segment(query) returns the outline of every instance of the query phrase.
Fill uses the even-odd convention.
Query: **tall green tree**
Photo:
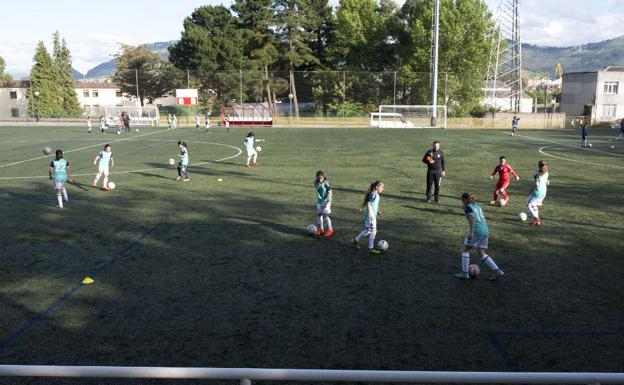
[[[58,91],[58,86],[55,67],[51,57],[43,42],[39,40],[35,52],[33,66],[31,70],[30,77],[31,86],[28,90],[26,95],[29,102],[29,109],[31,115],[39,117],[58,117],[62,116],[62,105]]]
[[[439,73],[448,75],[448,83],[446,87],[446,100],[442,99],[445,92],[439,92],[440,97],[439,104],[448,104],[450,114],[466,114],[477,105],[480,97],[488,61],[490,37],[494,32],[494,25],[486,3],[481,0],[441,0],[439,54]],[[401,42],[401,58],[402,62],[401,77],[403,104],[430,104],[430,77],[425,76],[431,69],[431,45],[433,38],[432,24],[433,0],[407,0],[401,9],[400,16],[407,29]],[[446,79],[441,79],[440,85],[444,85]]]
[[[0,55],[0,81],[5,80],[13,80],[12,76],[8,73],[5,73],[5,67],[6,69],[5,61]]]
[[[240,98],[239,77],[244,64],[244,44],[243,33],[236,18],[229,9],[223,6],[203,6],[196,9],[191,15],[184,20],[183,29],[180,40],[169,48],[170,56],[169,60],[178,68],[184,70],[190,70],[200,82],[200,98],[204,104],[211,103],[207,107],[212,109],[213,103],[220,103],[225,104]]]
[[[276,17],[276,31],[281,42],[281,50],[289,72],[290,93],[288,97],[292,97],[295,111],[295,116],[299,118],[299,109],[296,84],[294,71],[309,65],[315,65],[319,64],[319,60],[308,43],[311,39],[311,31],[313,28],[314,13],[309,0],[274,0],[273,5]]]
[[[143,107],[146,98],[151,104],[155,98],[156,99],[169,93],[175,85],[175,81],[182,78],[181,73],[176,76],[173,67],[163,59],[160,54],[151,51],[144,45],[139,46],[121,45],[120,51],[116,56],[117,69],[114,75],[114,81],[119,84],[122,92],[137,97]]]
[[[57,30],[53,35],[53,49],[52,56],[55,72],[53,75],[57,84],[57,97],[60,98],[61,108],[62,106],[61,116],[72,117],[80,116],[82,110],[75,91],[74,80],[72,76],[72,67],[71,54],[67,46],[65,39],[61,39],[60,34]]]

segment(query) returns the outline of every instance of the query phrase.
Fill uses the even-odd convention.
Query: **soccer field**
[[[0,129],[0,204],[2,208],[0,282],[0,364],[240,367],[494,371],[621,371],[624,352],[624,223],[624,142],[615,142],[615,130],[592,130],[593,150],[579,150],[580,138],[576,131],[521,130],[518,138],[500,130],[427,130],[257,128],[255,136],[264,140],[257,168],[244,169],[243,128],[224,131],[142,129],[129,135],[88,134],[78,127],[5,127]],[[468,228],[459,197],[464,190],[476,193],[490,227],[490,253],[506,274],[500,282],[487,282],[485,266],[478,280],[460,281],[452,277],[459,269],[461,245]],[[378,238],[389,241],[389,251],[372,257],[349,242],[364,226],[359,204],[370,181],[379,178],[384,180]],[[305,226],[315,222],[314,175],[323,168],[334,190],[332,217],[336,232],[331,239],[315,239],[305,234]],[[550,188],[541,211],[543,227],[534,228],[516,218],[525,208],[532,175],[540,158],[550,165]],[[440,140],[447,158],[440,205],[423,202],[426,172],[421,158],[434,139]],[[58,210],[47,170],[52,157],[41,153],[43,145],[63,149],[77,183],[68,186],[70,202]],[[522,179],[510,182],[510,203],[505,208],[488,206],[495,183],[487,178],[503,154]],[[111,143],[116,166],[110,170],[117,189],[108,193],[89,186],[97,170],[91,163],[105,143]],[[175,182],[176,171],[167,161],[178,156],[177,140],[188,141],[191,182]],[[74,381],[3,378],[0,383],[79,383]],[[80,283],[87,276],[94,278],[93,285]]]

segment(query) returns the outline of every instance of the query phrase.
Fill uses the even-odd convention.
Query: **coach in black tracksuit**
[[[435,202],[439,204],[439,194],[441,178],[445,176],[444,159],[444,155],[440,148],[440,143],[437,141],[433,141],[433,148],[425,154],[422,160],[427,166],[427,177],[426,200],[427,202],[431,202],[431,187],[435,182],[434,198]]]

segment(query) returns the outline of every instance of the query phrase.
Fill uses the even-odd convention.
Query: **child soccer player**
[[[588,126],[588,122],[587,124],[586,122],[582,124],[581,131],[581,148],[588,148],[588,130],[589,132]]]
[[[67,182],[71,183],[71,169],[67,160],[63,159],[63,152],[61,149],[57,149],[55,155],[55,160],[51,161],[49,168],[49,178],[54,181],[54,187],[56,194],[58,205],[59,208],[63,209],[63,201],[69,202],[68,195],[64,184]]]
[[[257,158],[258,154],[255,148],[255,142],[264,142],[264,139],[256,139],[253,132],[249,132],[243,141],[247,151],[247,161],[245,167],[250,168],[248,167],[257,166]]]
[[[198,112],[195,117],[195,127],[197,130],[200,126],[200,117]]]
[[[180,150],[179,156],[180,158],[178,166],[178,176],[175,180],[182,180],[186,182],[190,180],[188,176],[187,168],[189,161],[189,157],[187,147],[187,143],[184,141],[178,141],[178,146]]]
[[[508,194],[506,190],[509,185],[510,181],[509,175],[510,173],[514,175],[517,181],[520,179],[518,175],[515,171],[511,166],[507,164],[507,160],[505,156],[501,156],[499,159],[500,163],[495,168],[491,174],[489,179],[493,179],[494,176],[497,172],[499,175],[499,179],[496,185],[495,190],[493,194],[493,201],[490,202],[491,205],[498,205],[498,199],[500,193],[503,197],[503,205],[507,203],[509,199]]]
[[[224,124],[226,128],[227,133],[231,132],[230,131],[229,126],[230,128],[230,119],[228,115],[225,115],[224,120]]]
[[[172,120],[172,115],[169,113],[167,117],[168,127],[170,129],[172,129],[173,119]]]
[[[520,119],[515,113],[512,119],[512,136],[516,136],[517,134],[518,123]]]
[[[105,129],[106,127],[104,115],[101,115],[100,118],[100,129],[102,134],[106,133],[105,132]]]
[[[620,122],[620,128],[619,133],[617,139],[618,141],[621,140],[624,135],[624,118],[622,118]]]
[[[104,175],[102,190],[109,191],[108,185],[109,165],[109,161],[114,168],[115,164],[113,157],[110,144],[106,144],[103,149],[96,157],[93,162],[93,166],[98,165],[98,172],[95,177],[92,183],[92,187],[97,187],[97,183],[102,175]]]
[[[492,272],[488,280],[495,281],[504,275],[503,271],[499,268],[491,257],[487,254],[489,234],[489,229],[485,220],[483,212],[480,206],[475,203],[475,196],[469,192],[464,192],[461,197],[463,208],[469,224],[469,233],[464,242],[464,249],[461,255],[461,272],[454,274],[455,277],[462,279],[470,279],[468,271],[470,263],[470,253],[473,248],[476,248],[481,258],[481,260]]]
[[[354,247],[359,248],[359,241],[363,238],[368,237],[368,249],[369,253],[378,254],[382,252],[374,248],[375,243],[374,243],[377,231],[376,222],[377,224],[377,215],[381,216],[381,213],[378,209],[380,199],[380,195],[384,189],[384,182],[380,180],[374,180],[371,184],[364,197],[361,207],[364,211],[364,225],[365,229],[356,236],[353,240]]]
[[[330,237],[333,235],[333,229],[331,220],[329,216],[331,213],[331,205],[333,192],[323,170],[318,170],[316,173],[316,178],[314,185],[316,191],[317,199],[316,209],[319,227],[315,235],[319,236]],[[327,221],[327,231],[324,230],[324,221]]]
[[[87,132],[90,133],[91,133],[92,129],[92,124],[90,115],[87,120],[87,130],[88,128]]]
[[[176,129],[177,127],[177,116],[174,114],[173,113],[172,120],[172,129]]]
[[[549,184],[549,179],[548,166],[544,161],[540,160],[538,163],[538,171],[535,172],[533,178],[534,182],[527,201],[528,210],[533,219],[531,225],[534,226],[541,226],[541,220],[539,216],[539,211],[538,206],[542,206],[543,200],[546,196],[547,192],[547,187]]]

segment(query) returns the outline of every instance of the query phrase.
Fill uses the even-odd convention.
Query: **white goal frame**
[[[154,105],[139,106],[121,105],[107,105],[103,107],[103,113],[107,127],[115,127],[119,126],[119,119],[123,111],[127,112],[130,118],[130,126],[160,126],[160,115],[158,107]]]
[[[429,105],[380,105],[378,111],[370,114],[370,125],[375,127],[384,128],[429,128],[433,127],[442,128],[447,128],[447,105],[441,105],[435,106]],[[435,120],[433,119],[434,107],[436,113]]]

